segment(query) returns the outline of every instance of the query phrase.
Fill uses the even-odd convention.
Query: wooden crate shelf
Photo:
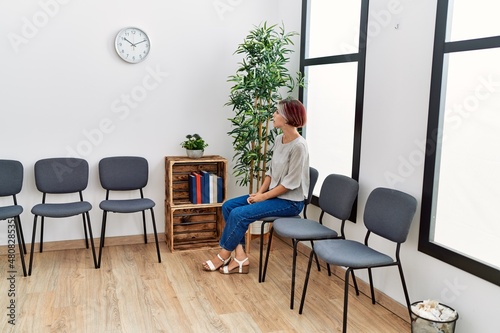
[[[226,194],[226,184],[227,160],[219,156],[206,156],[198,159],[194,159],[182,156],[166,156],[165,161],[165,225],[166,241],[170,251],[214,247],[218,245],[224,222],[221,209],[222,203],[202,204],[194,204],[189,201],[189,194],[188,177],[192,172],[207,171],[223,178],[223,187],[224,199]]]

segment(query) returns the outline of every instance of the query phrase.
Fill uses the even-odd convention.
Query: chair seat
[[[88,202],[84,201],[78,201],[80,202],[60,203],[52,203],[38,204],[33,207],[31,211],[34,215],[55,218],[60,218],[73,216],[81,214],[89,211],[92,209],[92,205]]]
[[[0,220],[4,220],[8,218],[13,218],[11,217],[19,216],[23,211],[23,207],[18,205],[11,205],[13,206],[8,206],[0,207]]]
[[[155,206],[155,202],[150,199],[146,198],[140,198],[138,199],[114,200],[105,200],[101,202],[99,206],[102,210],[109,211],[117,213],[130,213],[142,211],[153,208]]]
[[[260,219],[260,221],[265,222],[273,222],[278,219],[282,218],[286,218],[282,216],[268,216],[270,217],[265,217]],[[289,218],[301,218],[301,216],[297,215],[295,216],[289,217],[285,217],[288,219]]]
[[[325,240],[316,242],[314,248],[317,255],[328,263],[334,265],[355,268],[366,268],[380,266],[394,263],[394,260],[389,256],[379,252],[358,242],[350,240],[336,239],[338,240]]]
[[[334,238],[338,237],[338,233],[336,231],[329,228],[313,220],[304,219],[288,218],[280,218],[274,221],[273,226],[274,231],[281,236],[298,240],[304,239],[305,240],[315,240],[329,238]]]

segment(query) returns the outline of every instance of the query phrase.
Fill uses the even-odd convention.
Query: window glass
[[[496,207],[500,201],[500,127],[500,48],[498,42],[500,31],[500,21],[496,18],[498,10],[498,1],[488,0],[471,1],[461,0],[438,0],[434,54],[427,135],[419,245],[419,250],[432,256],[500,286],[500,226]]]
[[[334,55],[355,53],[358,52],[360,12],[361,8],[361,1],[329,0],[310,0],[309,14],[308,37],[306,52],[306,58],[314,58]]]
[[[310,164],[318,169],[320,176],[317,184],[321,184],[328,174],[337,173],[350,176],[352,172],[353,149],[356,93],[357,71],[358,62],[348,63],[332,64],[308,67],[306,76],[307,82],[306,88],[308,117],[306,132],[306,137],[309,144]],[[315,188],[314,194],[319,195],[320,185]]]
[[[500,268],[500,226],[498,219],[497,209],[500,198],[500,136],[500,68],[498,61],[500,57],[500,48],[447,54],[445,59],[448,65],[445,79],[446,83],[444,99],[444,117],[441,122],[442,138],[440,153],[440,160],[436,169],[435,186],[436,190],[433,205],[433,241]]]
[[[449,33],[449,41],[456,41],[500,35],[500,21],[499,17],[500,9],[500,4],[499,0],[455,0],[450,2],[450,8],[449,17],[453,19],[448,19]]]

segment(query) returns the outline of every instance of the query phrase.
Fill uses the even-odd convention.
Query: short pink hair
[[[278,102],[277,110],[279,114],[283,116],[286,120],[289,125],[299,128],[304,126],[307,120],[306,111],[305,107],[299,100],[291,98],[287,98]]]

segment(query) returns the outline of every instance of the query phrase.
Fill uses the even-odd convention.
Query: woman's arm
[[[276,186],[276,187],[269,191],[268,190],[271,179],[270,176],[266,176],[264,180],[263,184],[257,193],[251,194],[250,195],[247,202],[252,203],[259,202],[274,198],[287,192],[289,190],[284,187],[285,186],[280,185]]]

